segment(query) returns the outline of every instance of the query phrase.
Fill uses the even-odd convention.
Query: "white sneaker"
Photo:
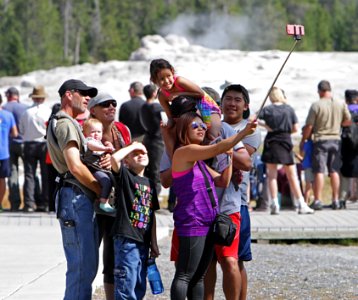
[[[280,210],[279,206],[274,204],[275,203],[272,203],[271,208],[271,215],[277,215],[279,214],[279,210]]]
[[[116,209],[112,207],[109,203],[100,203],[99,208],[107,213],[115,213],[116,211]]]
[[[315,211],[311,208],[305,203],[303,204],[302,204],[298,210],[298,213],[301,214],[313,214],[314,212]]]

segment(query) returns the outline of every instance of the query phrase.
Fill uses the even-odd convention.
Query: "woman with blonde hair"
[[[295,166],[294,161],[293,145],[292,143],[291,134],[297,132],[299,128],[298,119],[292,107],[287,104],[287,99],[282,89],[274,86],[269,94],[269,98],[272,104],[264,107],[258,117],[259,119],[264,121],[264,123],[260,122],[259,124],[264,126],[268,131],[264,143],[264,147],[262,155],[262,161],[266,164],[269,192],[271,200],[271,214],[279,214],[280,206],[278,199],[277,170],[278,163],[283,165],[288,179],[290,188],[295,204],[298,208],[299,213],[305,214],[314,212],[305,202],[300,188]]]

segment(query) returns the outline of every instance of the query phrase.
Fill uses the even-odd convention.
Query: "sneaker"
[[[271,207],[271,215],[277,215],[279,214],[279,210],[280,210],[279,206],[278,206],[274,204],[272,204]]]
[[[340,202],[340,208],[342,209],[346,209],[346,200],[342,200],[338,201]]]
[[[314,213],[314,209],[310,208],[305,202],[300,208],[299,206],[298,213],[301,214],[312,214]]]
[[[37,206],[35,210],[37,212],[48,212],[48,207],[46,206]]]
[[[112,207],[109,203],[100,203],[99,208],[104,211],[108,213],[112,213],[116,212],[116,209]]]
[[[334,200],[332,203],[332,208],[333,210],[340,209],[340,204],[339,200]]]
[[[321,201],[319,200],[315,200],[313,204],[311,206],[312,209],[317,210],[322,210],[323,206]]]
[[[27,206],[25,208],[24,206],[23,212],[27,213],[31,213],[35,212],[35,208]]]

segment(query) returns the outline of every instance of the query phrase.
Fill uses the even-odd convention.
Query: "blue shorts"
[[[8,159],[0,160],[0,178],[4,178],[9,177],[11,176],[10,159],[9,157]]]
[[[248,206],[244,205],[241,205],[241,211],[240,209],[241,219],[240,233],[239,250],[239,261],[251,261],[252,259],[251,246],[251,227],[249,211],[248,210]]]

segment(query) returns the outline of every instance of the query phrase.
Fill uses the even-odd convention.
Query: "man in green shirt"
[[[317,210],[322,209],[322,193],[324,185],[324,180],[325,166],[328,170],[332,191],[332,209],[340,209],[339,198],[338,200],[340,183],[339,174],[339,170],[341,162],[339,149],[340,147],[340,134],[341,126],[349,126],[351,117],[346,104],[342,101],[334,100],[332,95],[330,82],[323,80],[318,83],[318,92],[320,100],[315,102],[311,105],[303,132],[302,139],[300,143],[300,148],[303,149],[303,145],[312,132],[313,136],[313,145],[312,168],[314,175],[314,183],[313,188],[315,200],[312,207]]]

